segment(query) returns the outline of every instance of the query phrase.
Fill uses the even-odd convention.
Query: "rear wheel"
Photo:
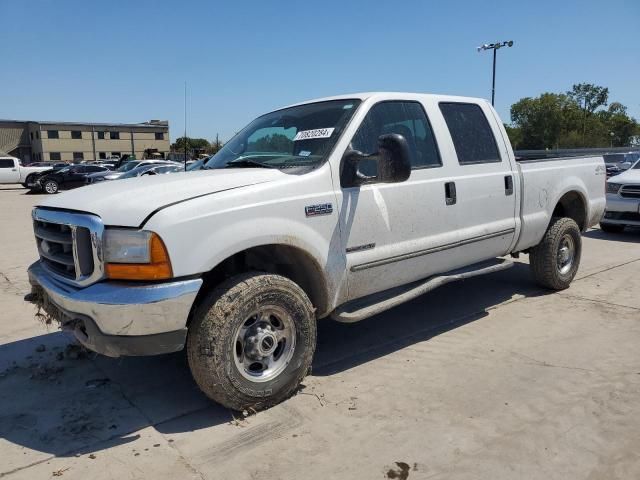
[[[560,290],[568,288],[576,274],[579,266],[581,254],[581,232],[575,221],[569,218],[554,218],[540,243],[530,251],[530,266],[534,278],[539,285],[549,289]]]
[[[267,408],[284,400],[293,394],[310,368],[316,341],[316,326],[314,310],[304,291],[292,281],[282,276],[254,272],[233,277],[213,290],[204,300],[197,309],[188,334],[187,351],[190,368],[195,381],[208,397],[229,408],[239,410],[250,408],[257,410]]]
[[[44,182],[43,187],[44,191],[48,194],[54,194],[58,192],[59,190],[59,186],[57,182],[55,180],[49,179]]]
[[[605,223],[601,222],[600,225],[600,229],[605,232],[610,233],[622,233],[625,227],[624,225],[617,224]]]

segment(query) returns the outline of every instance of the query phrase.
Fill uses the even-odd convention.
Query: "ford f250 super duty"
[[[28,296],[90,349],[109,356],[162,354],[187,348],[188,362],[197,384],[212,399],[233,409],[266,408],[292,395],[309,369],[315,349],[317,320],[329,317],[341,322],[355,322],[402,303],[447,282],[511,267],[510,254],[528,253],[534,280],[552,291],[567,288],[577,272],[581,254],[581,232],[599,222],[605,208],[605,167],[601,156],[517,162],[498,114],[486,100],[448,96],[396,93],[363,93],[329,98],[298,104],[263,115],[249,124],[208,161],[204,170],[100,184],[50,197],[33,209],[33,223],[40,259],[28,269],[33,292]]]

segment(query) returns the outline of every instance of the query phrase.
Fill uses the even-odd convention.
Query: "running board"
[[[337,308],[330,315],[334,320],[345,323],[351,323],[359,321],[385,311],[403,303],[414,299],[436,288],[453,281],[460,280],[508,269],[515,264],[509,259],[499,258],[458,269],[404,286],[373,294],[347,303]]]

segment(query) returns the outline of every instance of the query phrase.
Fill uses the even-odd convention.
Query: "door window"
[[[458,159],[460,165],[484,163],[500,163],[501,159],[492,130],[480,106],[476,104],[462,103],[440,103],[440,108],[452,138]]]
[[[379,103],[373,106],[363,121],[351,142],[351,148],[366,154],[376,153],[378,149],[378,136],[393,133],[403,135],[409,146],[412,169],[438,167],[442,165],[434,135],[423,107],[417,102],[389,101]],[[364,160],[359,163],[359,171],[368,176],[376,175],[377,169],[377,164],[375,160]]]
[[[10,159],[0,159],[0,168],[14,168],[14,160]]]

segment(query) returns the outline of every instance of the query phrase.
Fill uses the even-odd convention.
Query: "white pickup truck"
[[[581,232],[599,222],[605,207],[605,167],[601,157],[516,162],[502,123],[491,105],[482,99],[407,93],[365,93],[316,100],[273,111],[254,120],[209,160],[205,170],[99,184],[48,198],[33,210],[33,221],[40,259],[28,268],[33,291],[29,296],[90,349],[109,356],[158,354],[186,349],[192,374],[207,396],[233,409],[269,407],[293,394],[310,368],[316,342],[316,321],[328,317],[345,322],[358,321],[399,304],[447,282],[507,268],[513,264],[505,256],[528,252],[534,279],[544,287],[557,290],[567,288],[577,272],[581,254]]]
[[[36,167],[22,166],[20,161],[17,157],[0,156],[0,184],[17,184],[19,183],[26,187],[26,177],[30,174],[52,169],[50,166]]]

